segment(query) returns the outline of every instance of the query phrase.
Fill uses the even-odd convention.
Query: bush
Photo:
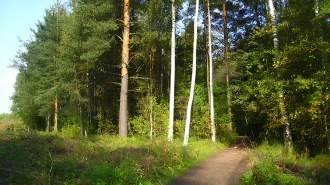
[[[67,125],[63,127],[62,127],[61,131],[63,132],[61,133],[68,137],[72,137],[70,138],[76,137],[80,135],[80,127],[76,125]]]

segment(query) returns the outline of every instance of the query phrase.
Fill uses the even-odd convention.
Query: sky
[[[9,67],[12,61],[19,50],[25,50],[20,47],[20,43],[18,37],[22,40],[25,41],[29,40],[33,35],[29,28],[36,29],[35,25],[38,21],[38,20],[42,21],[45,14],[45,9],[50,7],[55,4],[56,0],[0,0],[0,68],[0,114],[5,113],[10,113],[10,107],[12,104],[10,97],[14,92],[14,85],[16,77],[18,71]]]

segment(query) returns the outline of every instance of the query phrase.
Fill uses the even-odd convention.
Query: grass
[[[330,184],[330,155],[319,155],[314,158],[310,158],[307,154],[289,154],[283,146],[282,144],[269,144],[266,142],[252,150],[248,150],[248,155],[250,160],[249,165],[249,169],[240,180],[240,184],[251,184],[262,185],[266,184],[273,185],[303,185],[312,184],[325,185]]]
[[[102,185],[105,184],[166,184],[174,178],[224,146],[219,143],[213,143],[209,140],[203,140],[195,141],[191,139],[187,147],[182,147],[182,140],[175,140],[172,142],[167,142],[165,138],[143,139],[134,137],[125,139],[121,139],[114,136],[94,136],[86,138],[82,137],[68,137],[62,133],[36,133],[30,132],[22,128],[11,130],[0,130],[0,184],[94,184]]]

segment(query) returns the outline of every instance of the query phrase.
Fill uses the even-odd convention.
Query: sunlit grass
[[[164,138],[145,139],[147,138],[132,137],[123,139],[116,136],[104,135],[100,135],[87,137],[77,137],[67,136],[61,132],[55,133],[50,133],[40,132],[35,134],[21,128],[16,130],[6,130],[0,132],[0,184],[19,184],[23,183],[28,184],[130,184],[165,184],[194,165],[206,158],[212,153],[221,149],[224,145],[220,143],[214,143],[210,140],[198,140],[191,139],[187,147],[182,147],[182,140],[176,140],[169,142]]]
[[[257,147],[247,152],[250,160],[249,165],[249,169],[240,180],[240,184],[287,184],[301,185],[310,184],[330,184],[330,155],[319,155],[314,158],[310,158],[308,154],[288,153],[284,146],[278,143],[273,144],[269,144],[265,142]]]

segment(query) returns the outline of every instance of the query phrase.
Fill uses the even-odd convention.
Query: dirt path
[[[244,153],[244,148],[246,148],[245,141],[244,137],[239,137],[231,146],[211,155],[208,159],[200,163],[181,175],[170,183],[168,185],[231,185],[237,183],[237,179],[246,172],[248,159]]]

